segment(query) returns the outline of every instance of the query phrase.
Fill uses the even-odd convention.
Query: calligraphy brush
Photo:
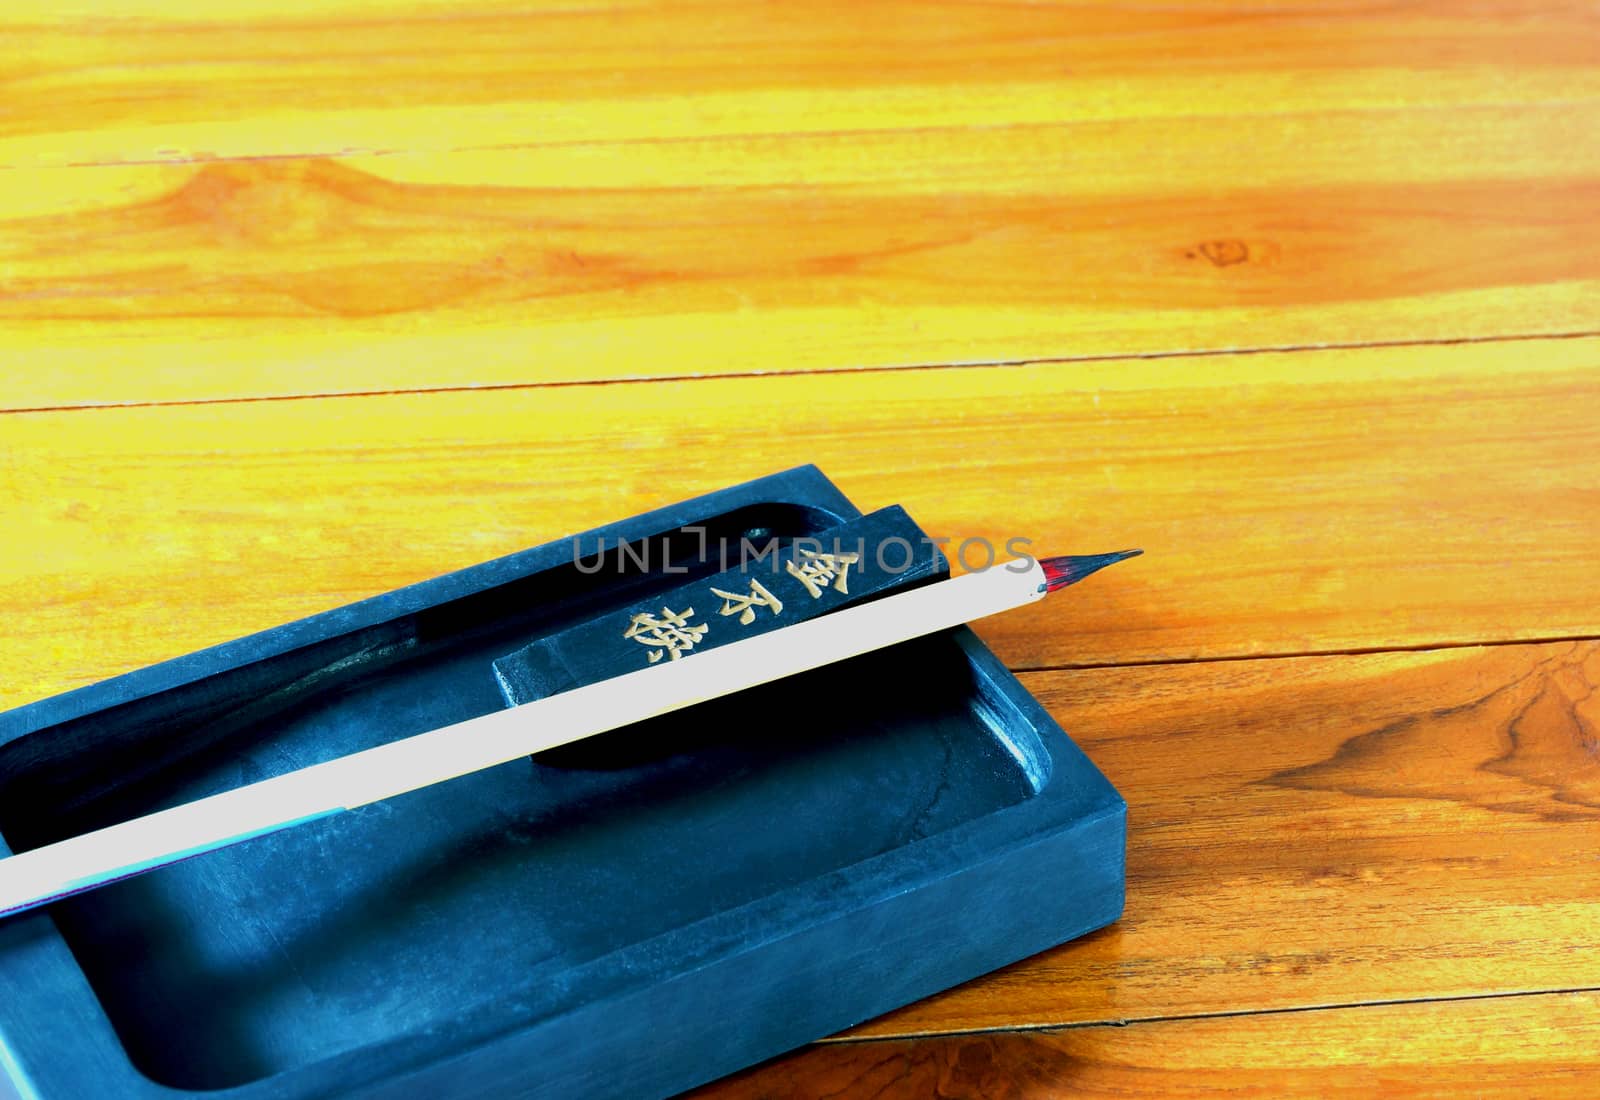
[[[8,857],[0,860],[0,918],[201,854],[507,762],[659,715],[1027,604],[1141,551],[1108,554],[1040,559],[1023,558],[836,611],[679,660],[668,661],[503,710],[402,739]]]

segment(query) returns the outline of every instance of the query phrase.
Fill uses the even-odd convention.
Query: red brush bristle
[[[1064,556],[1039,559],[1046,578],[1046,591],[1052,592],[1075,583],[1111,564],[1142,554],[1142,550],[1135,549],[1098,555]]]

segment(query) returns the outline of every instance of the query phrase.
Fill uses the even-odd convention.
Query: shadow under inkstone
[[[750,755],[785,752],[888,723],[927,721],[937,715],[964,713],[974,688],[970,662],[940,638],[914,640],[712,700],[533,755],[535,766],[575,771],[635,768],[675,757],[697,757],[724,750]]]

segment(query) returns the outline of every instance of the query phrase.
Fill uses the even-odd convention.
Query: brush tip
[[[1069,586],[1110,565],[1143,554],[1141,548],[1094,555],[1064,556],[1039,559],[1046,578],[1046,591],[1051,592]]]

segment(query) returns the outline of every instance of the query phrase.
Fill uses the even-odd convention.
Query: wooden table
[[[1,705],[10,706],[797,462],[816,462],[864,507],[902,502],[926,529],[956,538],[1025,536],[1055,553],[1143,545],[1148,556],[1075,589],[1067,609],[1014,612],[979,629],[1123,791],[1131,807],[1127,915],[1114,927],[704,1090],[709,1097],[1041,1097],[1101,1093],[1367,1094],[1374,1090],[1593,1095],[1600,1042],[1600,569],[1600,14],[1592,3],[1228,4],[577,2],[258,0],[95,5],[13,0],[0,17],[0,494]]]

